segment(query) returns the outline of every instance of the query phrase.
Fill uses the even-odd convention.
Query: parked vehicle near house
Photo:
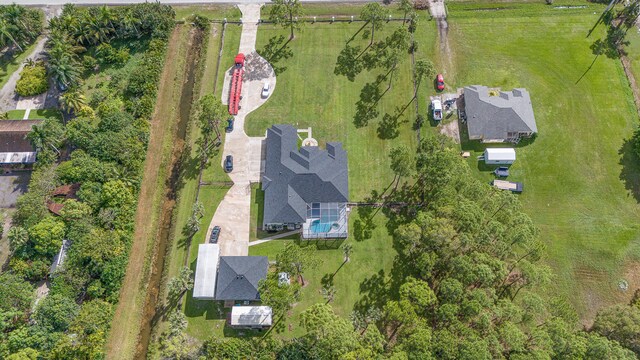
[[[229,118],[227,121],[227,126],[225,128],[225,132],[229,133],[233,131],[234,127],[234,120],[233,118]]]
[[[509,175],[509,171],[508,167],[498,167],[498,168],[494,170],[494,174],[498,177],[508,177]]]
[[[210,236],[209,243],[213,244],[217,244],[218,240],[221,230],[220,226],[214,226],[214,228],[213,228]]]
[[[440,100],[432,100],[431,105],[433,113],[433,120],[438,121],[442,120],[443,116],[442,109],[442,105]]]
[[[229,173],[232,172],[233,168],[233,156],[231,155],[227,155],[224,162],[224,168],[225,172]]]
[[[436,78],[436,87],[438,91],[443,91],[445,87],[444,79],[442,74],[438,74]]]

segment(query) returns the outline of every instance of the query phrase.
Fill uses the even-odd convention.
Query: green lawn
[[[512,168],[512,180],[524,182],[525,190],[520,197],[523,207],[540,229],[540,235],[547,245],[546,260],[552,267],[556,276],[547,294],[561,294],[573,302],[585,322],[589,322],[601,307],[628,299],[629,295],[617,290],[616,286],[630,262],[640,260],[640,229],[638,225],[640,190],[638,161],[626,143],[637,123],[637,115],[629,87],[619,60],[612,60],[601,56],[590,66],[594,58],[588,46],[605,31],[599,26],[590,38],[585,37],[603,9],[603,5],[580,3],[586,9],[555,9],[540,3],[509,3],[487,4],[457,2],[449,4],[449,41],[453,56],[452,66],[445,69],[447,84],[451,87],[479,84],[506,89],[525,86],[530,92],[539,131],[539,137],[531,144],[517,148],[518,159]],[[489,181],[491,173],[476,164],[475,152],[469,159],[471,167],[478,170],[478,176]],[[479,144],[466,144],[462,148],[481,151]],[[506,7],[497,11],[482,11],[478,9]],[[640,284],[631,284],[633,290]]]
[[[343,252],[340,247],[344,241],[323,241],[297,242],[304,246],[312,246],[319,261],[319,266],[306,272],[304,277],[307,284],[302,290],[300,301],[296,304],[286,322],[285,330],[280,336],[289,337],[302,335],[303,331],[299,326],[299,314],[313,304],[325,301],[321,294],[323,280],[330,279],[333,273],[333,285],[336,290],[335,298],[331,303],[336,313],[347,318],[359,301],[364,297],[370,296],[375,299],[387,290],[384,285],[385,276],[391,276],[390,272],[396,252],[393,248],[392,239],[385,226],[387,219],[382,213],[378,213],[374,218],[375,227],[372,232],[372,238],[361,241],[356,241],[351,237],[345,241],[354,245],[349,263],[343,264]],[[275,255],[289,242],[295,240],[272,240],[272,241],[249,247],[249,255],[256,256],[268,256],[270,260],[275,260]],[[359,216],[355,210],[350,217],[350,223],[351,229]]]
[[[239,20],[241,16],[240,10],[234,5],[206,4],[201,5],[173,6],[173,8],[176,13],[176,20],[185,20],[192,15],[195,14],[206,17],[213,20],[222,20],[226,18],[230,21],[235,20]]]
[[[293,57],[279,61],[275,67],[287,67],[278,76],[276,86],[272,96],[266,104],[249,115],[245,124],[247,133],[251,136],[263,136],[269,126],[280,123],[288,123],[300,128],[312,127],[313,135],[321,145],[329,141],[341,141],[349,154],[350,201],[364,200],[373,189],[382,190],[391,182],[393,176],[389,167],[388,154],[391,149],[399,145],[416,146],[416,132],[411,128],[415,117],[415,108],[410,102],[413,92],[410,55],[406,55],[400,64],[391,89],[381,98],[378,118],[369,122],[368,126],[356,128],[353,120],[362,87],[373,80],[381,71],[362,72],[353,83],[344,77],[333,74],[337,56],[350,38],[355,37],[350,45],[359,44],[364,49],[369,41],[361,38],[362,23],[345,23],[323,24],[308,24],[289,45],[293,53]],[[393,139],[380,139],[378,135],[378,124],[385,113],[394,114],[396,107],[407,108],[401,117],[405,122],[400,127],[400,135]],[[432,22],[425,21],[420,25],[426,28],[416,33],[416,39],[420,44],[420,57],[434,49],[435,29]],[[258,30],[257,48],[260,53],[271,37],[288,34],[286,30],[268,25],[263,25]],[[383,38],[400,24],[391,22],[381,31],[376,32],[376,38]],[[386,82],[382,82],[381,91],[387,89]]]
[[[32,109],[29,114],[28,119],[49,119],[47,118],[62,120],[62,115],[58,109]],[[11,110],[7,112],[8,120],[23,120],[26,110]]]

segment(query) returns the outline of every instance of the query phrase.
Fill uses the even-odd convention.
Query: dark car
[[[224,162],[224,168],[225,172],[229,173],[230,172],[233,170],[233,159],[232,155],[227,155]]]
[[[233,118],[229,118],[227,121],[227,126],[225,127],[225,131],[228,133],[232,132],[234,128],[234,120]]]
[[[509,171],[508,167],[498,167],[498,168],[494,170],[494,174],[498,177],[508,177],[509,175]]]
[[[213,228],[210,236],[209,243],[216,244],[218,241],[219,235],[221,230],[220,226],[214,226],[214,228]]]
[[[436,80],[436,86],[438,91],[440,91],[444,90],[445,87],[443,75],[442,74],[438,74]]]

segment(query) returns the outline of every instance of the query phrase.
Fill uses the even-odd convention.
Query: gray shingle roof
[[[259,300],[258,286],[258,282],[266,277],[268,265],[268,258],[264,256],[221,256],[220,258],[215,296],[216,300]]]
[[[491,139],[508,139],[508,132],[538,132],[529,93],[526,89],[520,88],[514,89],[510,92],[499,92],[499,96],[489,96],[488,87],[479,85],[464,87],[465,110],[470,138]]]
[[[325,151],[317,147],[306,146],[298,149],[298,137],[296,129],[289,125],[275,125],[267,130],[266,145],[266,160],[265,171],[262,181],[262,188],[265,192],[263,224],[276,223],[297,223],[304,222],[306,217],[306,204],[314,202],[348,202],[348,164],[346,151],[342,149],[341,143],[327,143]]]

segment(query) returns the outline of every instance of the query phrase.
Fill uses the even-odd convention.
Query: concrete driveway
[[[18,197],[27,191],[27,188],[31,174],[30,172],[27,171],[23,172],[17,172],[12,174],[0,175],[0,208],[12,208],[16,206]]]
[[[229,175],[234,184],[217,208],[208,228],[207,235],[207,240],[214,225],[222,227],[218,242],[221,256],[244,256],[248,254],[250,227],[251,183],[260,182],[264,137],[248,137],[244,130],[245,117],[252,111],[264,104],[268,98],[262,98],[261,93],[264,82],[268,82],[270,86],[270,94],[272,94],[276,84],[275,72],[269,63],[255,52],[255,44],[261,4],[251,4],[238,6],[243,15],[243,26],[239,52],[246,54],[245,67],[245,75],[243,79],[242,98],[238,115],[235,118],[234,130],[226,135],[222,160],[228,155],[232,155],[234,160],[234,169]],[[231,71],[226,71],[222,99],[223,103],[228,103],[229,88]]]

